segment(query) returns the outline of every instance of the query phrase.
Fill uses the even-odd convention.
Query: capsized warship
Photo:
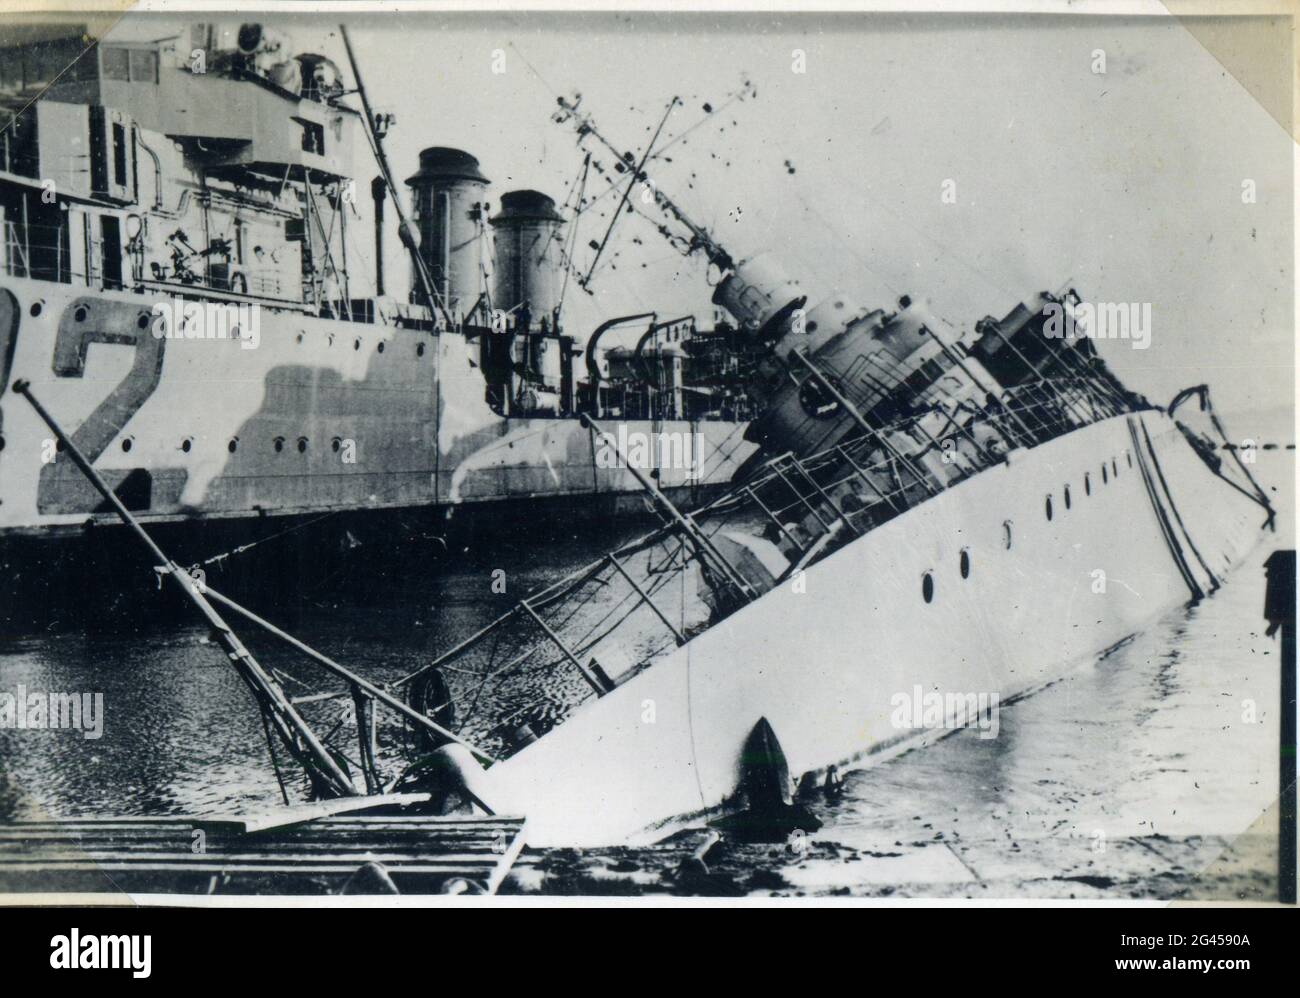
[[[727,481],[756,448],[743,434],[753,407],[745,388],[748,359],[734,327],[701,328],[694,316],[664,312],[615,317],[577,337],[566,325],[565,295],[578,226],[540,191],[514,190],[489,203],[489,180],[472,154],[444,147],[427,148],[399,193],[381,147],[393,117],[356,107],[358,90],[329,58],[301,51],[263,24],[199,24],[180,36],[147,43],[89,39],[67,29],[9,28],[0,62],[0,389],[0,544],[8,578],[21,578],[23,594],[39,593],[54,541],[105,543],[119,529],[115,517],[9,385],[24,377],[135,516],[172,539],[206,555],[334,514],[411,514],[415,523],[436,523],[438,511],[473,508],[527,520],[529,504],[564,500],[604,515],[626,507],[645,512],[639,484],[578,420],[585,413],[622,427],[623,439],[650,440],[641,464],[664,489],[689,495]],[[411,257],[411,285],[391,296],[382,252],[387,203]],[[356,184],[352,158],[364,140],[380,167],[372,183]],[[363,199],[373,198],[374,239],[358,221]]]
[[[1090,322],[1097,314],[1073,287],[1045,293],[958,330],[907,296],[880,308],[838,292],[813,305],[770,254],[739,261],[656,184],[650,185],[671,241],[685,254],[702,254],[723,274],[714,294],[762,356],[751,390],[762,410],[746,433],[759,447],[725,493],[690,507],[675,503],[644,477],[662,525],[538,592],[404,681],[417,703],[432,704],[478,754],[457,743],[439,748],[474,799],[499,813],[527,814],[531,843],[595,845],[652,840],[687,823],[713,819],[743,830],[746,814],[796,806],[796,790],[821,790],[841,774],[982,720],[986,705],[1013,702],[1123,642],[1171,607],[1208,597],[1275,521],[1267,496],[1231,447],[1203,384],[1182,391],[1162,408],[1126,387],[1098,355]],[[576,127],[581,140],[616,150],[577,101],[561,99],[556,120]]]
[[[524,816],[533,845],[595,845],[652,840],[684,825],[793,804],[794,794],[978,720],[986,694],[1005,705],[1128,639],[1169,608],[1212,595],[1275,519],[1267,497],[1229,443],[1203,384],[1185,389],[1162,407],[1126,387],[1101,359],[1089,334],[1089,305],[1073,287],[1045,293],[959,329],[909,297],[876,307],[839,292],[813,304],[770,254],[740,259],[682,209],[632,155],[606,139],[580,101],[561,98],[555,118],[620,175],[643,184],[661,217],[655,229],[682,255],[706,258],[718,278],[713,301],[731,317],[728,359],[746,358],[741,397],[752,407],[726,488],[694,500],[633,458],[620,406],[604,406],[592,359],[587,404],[559,402],[592,447],[614,453],[660,524],[524,599],[482,629],[401,678],[381,686],[333,661],[211,587],[197,584],[144,533],[153,505],[133,509],[120,430],[91,458],[98,437],[55,428],[97,404],[60,391],[89,356],[79,324],[129,293],[80,294],[48,336],[63,352],[20,340],[23,374],[5,405],[6,428],[30,440],[53,431],[75,462],[65,492],[107,503],[199,610],[258,701],[272,746],[282,745],[305,772],[312,815],[373,808],[440,811],[460,807]],[[431,288],[425,308],[399,305],[393,326],[300,311],[302,334],[276,346],[287,354],[346,329],[381,368],[379,345],[408,350],[394,375],[419,378],[419,345],[468,342],[439,316],[450,300]],[[217,611],[218,605],[289,644],[331,675],[326,691],[287,697],[280,672],[262,669]],[[156,388],[162,349],[138,318],[97,338],[129,349],[109,381],[128,369]],[[447,244],[447,228],[416,236],[403,224],[422,288],[427,247]],[[941,705],[935,718],[900,716],[897,699],[917,691]],[[366,375],[345,365],[320,375],[321,397],[340,398],[348,378]],[[463,156],[432,151],[425,165],[465,176],[478,170]],[[335,105],[302,99],[303,115],[332,135]],[[446,202],[424,200],[416,219],[446,217]],[[185,370],[191,392],[208,355],[192,355]],[[472,396],[483,401],[491,378],[475,373]],[[302,413],[288,405],[271,420],[278,428]],[[28,296],[53,284],[10,282]],[[115,392],[112,412],[121,413],[133,395]],[[644,364],[640,340],[628,366]],[[309,171],[281,168],[291,182]]]

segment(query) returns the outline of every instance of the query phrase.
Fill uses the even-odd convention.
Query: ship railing
[[[702,595],[698,575],[705,568],[676,527],[665,526],[613,551],[519,600],[498,618],[395,685],[403,688],[432,670],[441,671],[457,713],[451,730],[499,757],[507,756],[556,724],[584,702],[607,693],[660,655],[684,643],[713,616],[714,610]]]
[[[700,524],[721,512],[748,506],[759,513],[768,538],[779,538],[787,550],[802,555],[817,547],[819,557],[934,494],[997,463],[1012,449],[1038,445],[1069,431],[1116,414],[1117,406],[1078,379],[1045,379],[1005,391],[996,408],[980,408],[966,402],[936,403],[867,434],[857,436],[806,458],[784,453],[769,461],[743,487],[716,499],[692,516]],[[837,535],[829,545],[821,539],[832,532]]]
[[[872,523],[869,508],[882,507],[894,515],[916,497],[917,484],[902,482],[888,460],[876,460],[841,473],[845,458],[827,455],[810,464],[785,454],[768,465],[759,478],[689,513],[689,529],[671,521],[519,600],[502,615],[397,684],[400,688],[432,670],[440,671],[458,711],[451,730],[497,757],[507,757],[588,701],[606,693],[694,635],[770,589],[831,548],[831,541],[861,535]],[[864,481],[873,501],[850,507],[841,504],[844,480]],[[756,548],[769,559],[751,556]],[[844,448],[851,457],[858,445]]]
[[[980,408],[968,402],[937,402],[868,434],[856,436],[810,456],[780,455],[768,462],[741,488],[715,499],[693,515],[696,519],[746,500],[762,499],[765,519],[810,512],[809,504],[816,505],[818,522],[841,520],[837,496],[842,487],[854,481],[878,488],[870,502],[845,513],[848,520],[869,519],[888,507],[900,512],[926,490],[931,494],[1002,460],[1006,452],[1019,446],[1035,446],[1066,432],[1116,414],[1117,407],[1076,379],[1046,379],[1018,386],[1003,393],[996,406]],[[784,498],[773,498],[769,491],[778,486],[784,488]],[[935,456],[944,475],[932,473]]]
[[[896,515],[938,490],[942,484],[916,464],[917,453],[909,456],[883,446],[879,439],[859,437],[803,459],[787,452],[767,462],[757,474],[738,489],[720,497],[691,515],[711,536],[732,526],[753,530],[756,526],[762,539],[776,545],[792,567],[802,567]],[[927,415],[923,412],[891,426],[891,432],[905,429]],[[790,569],[770,580],[772,585],[781,582]]]
[[[1066,429],[1066,422],[1055,393],[1045,392],[1041,385],[1036,383],[1018,386],[1003,393],[1001,400],[1007,411],[1017,416],[1031,432],[1026,446],[1035,446],[1055,437]]]
[[[17,223],[10,221],[4,221],[5,271],[9,276],[20,277],[28,277],[30,270],[27,254],[23,239],[18,234]]]
[[[84,279],[85,274],[69,271],[72,261],[64,246],[65,228],[59,225],[47,225],[18,218],[4,221],[5,272],[10,276],[65,283],[71,283],[75,277]]]
[[[692,531],[670,522],[522,598],[498,618],[396,684],[400,689],[432,670],[439,670],[456,707],[452,731],[498,758],[509,756],[590,700],[604,694],[790,574],[842,530],[849,537],[864,530],[793,456],[773,464],[762,481],[690,513]],[[792,524],[799,511],[819,526],[783,543],[786,560],[778,567],[736,557],[745,553],[730,536],[761,546],[765,526],[770,536],[803,529]],[[776,515],[763,509],[770,502],[780,510]]]
[[[718,471],[736,463],[733,459],[736,452],[747,443],[744,436],[745,428],[744,423],[738,423],[721,443],[707,449],[707,455],[697,478],[702,482],[710,482]]]
[[[853,437],[808,457],[786,452],[769,460],[750,478],[687,513],[655,504],[664,524],[520,599],[501,616],[396,684],[400,687],[435,669],[442,673],[457,714],[451,730],[497,757],[507,757],[557,724],[585,702],[605,694],[699,633],[853,540],[952,485],[995,464],[1020,440],[1012,434],[1012,411],[1032,432],[1031,446],[1105,413],[1079,386],[1047,381],[1018,386],[1000,399],[1001,410],[959,403],[935,404],[870,433]]]
[[[1126,411],[1121,401],[1106,394],[1091,379],[1075,378],[1053,378],[1033,381],[1009,388],[1000,397],[1001,406],[1014,415],[1031,431],[1028,446],[1040,444],[1070,431]]]

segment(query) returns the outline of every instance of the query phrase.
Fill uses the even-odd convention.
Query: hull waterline
[[[920,688],[944,695],[995,695],[1000,704],[1040,687],[1137,631],[1168,608],[1211,591],[1260,536],[1261,509],[1211,472],[1167,415],[1155,410],[1099,422],[1025,452],[901,514],[809,568],[801,586],[780,585],[605,695],[586,704],[557,729],[483,774],[493,807],[530,815],[530,840],[538,844],[595,845],[655,837],[684,820],[727,808],[736,795],[742,744],[762,718],[778,737],[792,776],[866,764],[905,744],[937,733],[898,724],[895,698]],[[927,573],[933,586],[931,602],[923,596]],[[961,577],[962,551],[970,573]]]

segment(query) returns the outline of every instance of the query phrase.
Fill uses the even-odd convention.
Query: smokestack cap
[[[501,211],[489,221],[494,225],[528,221],[542,221],[565,222],[564,218],[557,212],[552,198],[538,191],[525,189],[504,193],[500,198]]]
[[[405,181],[408,185],[415,186],[432,179],[464,179],[486,184],[490,182],[481,172],[478,160],[467,152],[449,147],[429,147],[420,152],[419,170]]]

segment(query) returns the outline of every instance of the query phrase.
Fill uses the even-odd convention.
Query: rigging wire
[[[596,172],[602,175],[611,186],[599,194],[594,196],[585,206],[578,202],[575,218],[589,209],[594,207],[607,196],[619,191],[624,187],[620,177],[616,179],[609,174],[605,173],[599,161],[592,160]],[[516,44],[510,41],[510,47],[519,55],[520,60],[542,87],[552,96],[556,95],[559,91],[546,79],[528,59],[524,54],[523,50]],[[644,311],[650,311],[649,307],[647,307],[646,302],[638,292],[636,286],[622,278],[619,284],[623,289],[638,305]],[[668,235],[664,222],[657,220],[641,211],[633,203],[633,199],[628,199],[627,203],[627,207],[638,213],[658,229],[661,234]],[[567,279],[569,272],[579,278],[575,264],[571,256],[569,259],[564,261],[565,271],[565,279]],[[686,240],[669,235],[669,242],[681,252],[681,246],[685,246]],[[608,318],[607,312],[595,304],[593,299],[593,306],[602,319]],[[611,260],[594,274],[591,274],[591,278],[600,273],[604,273],[607,268],[613,269]],[[590,295],[594,297],[593,292],[588,288],[584,288]],[[629,182],[634,182],[634,172]],[[576,239],[573,248],[577,248]],[[727,103],[731,103],[731,99],[728,99]],[[587,155],[590,156],[589,150]],[[676,242],[672,241],[676,238]]]
[[[227,559],[245,552],[268,542],[295,532],[339,514],[343,510],[334,510],[307,521],[302,522],[284,530],[266,537],[238,546],[218,555],[194,563],[190,568],[192,569],[223,562]]]
[[[561,314],[572,269],[573,254],[576,249],[579,229],[579,208],[584,197],[591,159],[591,155],[589,151],[584,159],[580,181],[576,178],[570,185],[570,195],[574,195],[572,209],[570,209],[569,196],[565,197],[564,208],[572,210],[572,222],[567,247],[562,244],[561,251],[561,260],[565,273],[557,305],[557,314]]]
[[[708,122],[717,114],[738,101],[743,100],[745,96],[756,92],[751,82],[747,79],[742,82],[741,88],[728,96],[721,105],[706,113],[706,116],[669,140],[665,144],[651,159],[659,159],[670,149],[689,135]]]

